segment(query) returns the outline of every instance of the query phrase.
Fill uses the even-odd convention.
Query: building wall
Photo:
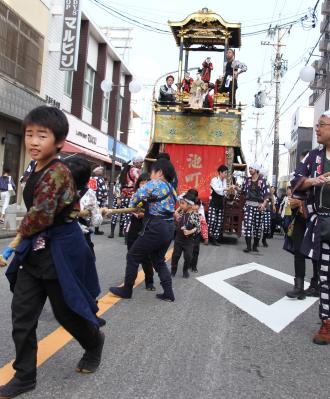
[[[17,185],[17,202],[21,203],[21,189],[18,180],[29,160],[28,156],[25,151],[23,133],[21,127],[21,122],[30,110],[45,103],[39,95],[42,88],[43,61],[45,56],[44,48],[48,27],[48,16],[49,6],[46,1],[36,0],[25,1],[17,0],[0,0],[2,5],[1,24],[5,24],[10,31],[9,37],[4,37],[5,42],[0,49],[1,58],[0,97],[0,159],[1,173],[3,166],[9,167]],[[22,49],[12,40],[19,36],[19,43],[23,44]],[[8,12],[12,16],[9,23],[7,19]],[[3,50],[10,49],[10,54]],[[16,20],[15,24],[11,22]]]
[[[47,34],[47,39],[45,45],[45,58],[44,65],[43,82],[41,96],[44,97],[48,96],[59,102],[64,109],[71,110],[71,100],[64,99],[64,85],[65,75],[64,71],[59,70],[59,56],[61,35],[63,24],[63,0],[51,0],[51,9],[48,16],[48,20],[49,30]],[[70,103],[70,109],[67,108]]]
[[[48,26],[49,2],[40,0],[2,0],[7,4],[14,10],[40,33],[44,36],[47,36]]]

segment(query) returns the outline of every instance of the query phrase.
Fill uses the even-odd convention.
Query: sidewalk
[[[16,236],[16,229],[14,230],[10,230],[5,228],[3,224],[0,224],[0,239],[11,238]],[[22,217],[17,217],[16,220],[16,224],[18,228],[20,222],[22,219]]]
[[[12,238],[16,236],[16,230],[9,230],[4,228],[3,225],[0,224],[0,239],[3,239]],[[109,224],[111,223],[110,219],[107,219],[103,221],[102,226],[105,225]],[[20,222],[22,219],[22,217],[18,217],[16,218],[17,224],[16,222],[18,228]]]

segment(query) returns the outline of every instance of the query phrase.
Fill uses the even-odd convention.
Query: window
[[[73,96],[72,95],[72,89],[73,75],[73,71],[65,71],[65,75],[64,90],[65,95],[66,95],[69,97]]]
[[[83,105],[90,110],[92,110],[93,97],[94,85],[95,76],[95,72],[88,64],[85,72],[84,91],[84,98]]]
[[[108,121],[109,105],[109,92],[103,94],[102,114],[102,119],[107,122]]]
[[[30,88],[38,92],[40,89],[41,75],[41,71],[43,56],[44,38],[29,25],[22,20],[18,14],[17,14],[0,1],[0,71],[17,81]]]

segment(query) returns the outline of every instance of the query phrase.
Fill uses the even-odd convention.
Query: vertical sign
[[[64,7],[64,13],[63,28],[61,44],[60,65],[60,70],[67,70],[65,71],[77,70],[77,65],[79,46],[80,25],[81,21],[81,0],[65,0]]]

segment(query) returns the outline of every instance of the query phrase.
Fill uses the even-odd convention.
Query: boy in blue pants
[[[68,131],[68,121],[63,112],[53,107],[41,106],[31,111],[23,122],[26,149],[36,163],[26,183],[23,194],[27,212],[17,230],[22,239],[21,244],[17,247],[15,256],[8,269],[6,274],[13,292],[12,307],[13,338],[16,350],[16,356],[13,366],[16,375],[5,385],[0,387],[0,398],[7,399],[12,398],[22,393],[35,389],[36,383],[37,336],[36,330],[40,314],[48,296],[56,319],[80,344],[86,351],[77,365],[76,371],[88,373],[95,372],[100,364],[105,335],[100,331],[96,316],[97,308],[95,301],[100,289],[93,256],[84,238],[74,213],[76,199],[76,188],[70,171],[57,157],[65,141]]]
[[[165,159],[159,159],[152,165],[151,172],[151,180],[136,192],[131,199],[130,206],[134,207],[143,201],[147,202],[148,213],[144,218],[144,226],[137,239],[127,253],[127,261],[124,285],[123,287],[110,287],[110,292],[122,298],[131,298],[135,281],[139,266],[149,255],[154,268],[159,276],[164,293],[155,295],[160,299],[172,303],[175,299],[172,287],[172,281],[170,273],[165,261],[165,255],[170,244],[173,238],[174,230],[174,218],[175,204],[177,200],[177,195],[171,183],[175,175],[175,171],[171,162]]]

